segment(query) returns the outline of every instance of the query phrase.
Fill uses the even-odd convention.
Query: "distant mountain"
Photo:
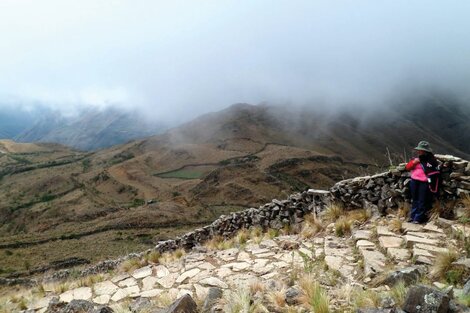
[[[42,111],[34,116],[22,116],[17,114],[13,119],[9,114],[0,113],[0,121],[5,120],[10,123],[1,126],[0,131],[1,138],[10,138],[20,142],[43,142],[58,143],[82,150],[94,150],[124,143],[130,140],[157,134],[165,130],[168,127],[159,121],[150,122],[143,118],[138,112],[132,111],[122,111],[117,109],[109,108],[105,110],[87,109],[72,117],[66,117],[58,112],[48,110]]]

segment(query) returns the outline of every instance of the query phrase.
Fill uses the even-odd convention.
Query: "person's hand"
[[[415,165],[419,163],[421,161],[417,158],[416,157],[413,161],[413,165],[414,163]]]

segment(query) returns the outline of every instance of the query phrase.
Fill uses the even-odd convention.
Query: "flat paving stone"
[[[158,281],[158,278],[153,276],[147,276],[149,277],[145,277],[142,281],[142,290],[149,290],[154,289],[154,288]]]
[[[382,247],[386,249],[389,248],[400,248],[404,242],[402,238],[393,236],[383,236],[379,237],[379,242]]]
[[[377,226],[377,232],[378,236],[395,236],[396,234],[392,232],[385,226]]]
[[[137,280],[135,279],[136,278],[130,277],[126,279],[118,282],[118,286],[123,288],[137,285]]]
[[[415,236],[430,239],[438,239],[445,238],[446,236],[446,235],[442,233],[432,232],[408,232],[407,235]]]
[[[410,259],[411,258],[411,254],[409,250],[408,249],[400,248],[388,248],[387,251],[388,255],[392,257],[397,260],[402,261],[406,261]]]
[[[95,284],[93,287],[93,288],[95,295],[99,296],[104,295],[111,295],[115,293],[115,292],[120,288],[110,281],[103,281],[105,282],[100,282]]]
[[[93,300],[94,303],[97,304],[102,305],[106,305],[110,302],[111,296],[109,295],[100,295],[102,296],[95,297]]]
[[[404,238],[408,247],[410,247],[418,243],[422,244],[438,246],[439,242],[438,240],[425,238],[414,236],[409,235],[405,235]]]
[[[364,262],[364,271],[366,276],[374,276],[384,271],[384,270],[386,263],[386,257],[380,252],[376,250],[368,250],[364,248],[360,249],[362,256],[363,254]]]
[[[115,276],[111,279],[111,282],[116,283],[117,283],[130,277],[128,274],[123,274]]]
[[[361,239],[357,241],[356,244],[357,247],[375,247],[375,243],[372,242],[368,240],[362,239]]]
[[[185,281],[185,280],[193,277],[201,271],[200,269],[196,268],[190,270],[185,272],[179,276],[176,280],[177,283],[181,283]]]
[[[229,263],[222,266],[224,268],[229,268],[233,270],[234,271],[241,271],[246,269],[250,267],[252,265],[246,262],[235,262],[233,263]]]
[[[439,233],[444,234],[444,230],[436,225],[434,222],[431,222],[427,224],[423,227],[424,230],[429,231],[435,232]]]
[[[147,267],[140,268],[136,270],[132,273],[132,277],[133,277],[136,279],[141,279],[146,277],[152,275],[152,267],[150,266],[145,266]]]
[[[368,240],[370,239],[372,234],[371,231],[367,230],[357,230],[353,231],[353,237],[356,241],[361,240]]]
[[[149,289],[151,290],[146,290],[141,292],[139,295],[140,297],[147,298],[152,298],[158,296],[163,293],[163,290],[159,289]]]
[[[228,285],[224,282],[218,278],[214,277],[208,277],[198,282],[202,285],[205,286],[224,288],[222,289],[228,288]]]
[[[412,231],[413,232],[418,232],[422,231],[423,227],[422,225],[407,222],[403,222],[405,223],[402,223],[402,229],[406,232]]]
[[[441,247],[439,247],[431,245],[417,243],[413,246],[416,247],[416,248],[428,251],[433,254],[444,253],[448,253],[449,251],[449,249]]]
[[[159,265],[155,267],[155,271],[156,275],[157,278],[161,278],[166,276],[170,274],[170,272],[166,266],[162,265]]]
[[[157,279],[157,283],[161,285],[164,288],[168,289],[172,287],[175,284],[176,280],[179,276],[180,275],[176,273],[172,273],[170,274],[165,276]]]

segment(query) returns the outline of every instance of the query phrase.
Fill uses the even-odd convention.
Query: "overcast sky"
[[[470,82],[470,1],[372,1],[258,0],[235,1],[81,0],[0,0],[0,105],[21,103],[31,105],[41,103],[67,112],[78,106],[119,106],[143,109],[153,116],[177,117],[212,111],[237,102],[258,103],[262,101],[285,103],[332,103],[359,102],[379,105],[382,100],[404,88],[433,86],[463,93]]]

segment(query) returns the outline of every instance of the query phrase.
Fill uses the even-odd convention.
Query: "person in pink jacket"
[[[412,204],[410,221],[414,223],[425,223],[428,219],[428,214],[432,207],[433,193],[430,187],[431,180],[430,176],[439,173],[439,164],[436,159],[428,142],[426,141],[422,141],[413,149],[417,151],[418,156],[408,162],[405,168],[411,172],[410,193],[411,191]]]

